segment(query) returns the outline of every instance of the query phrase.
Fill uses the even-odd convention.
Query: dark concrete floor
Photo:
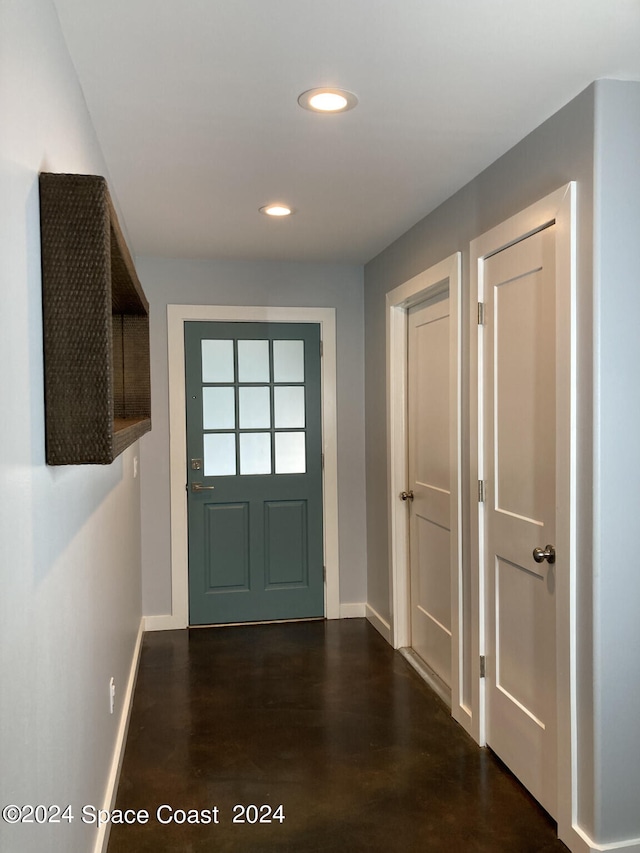
[[[164,632],[145,636],[116,808],[148,810],[148,823],[112,827],[108,853],[207,853],[279,851],[369,851],[413,853],[419,851],[471,851],[537,853],[568,850],[556,838],[555,824],[489,751],[479,748],[450,717],[447,709],[398,653],[394,652],[364,619]],[[266,819],[273,808],[272,823],[233,823],[234,806],[265,806],[258,815]],[[191,819],[211,817],[216,806],[218,823],[159,823],[155,810],[163,804],[160,816],[166,820],[192,810]],[[246,819],[254,820],[256,811],[247,808]],[[280,804],[285,821],[278,821]]]

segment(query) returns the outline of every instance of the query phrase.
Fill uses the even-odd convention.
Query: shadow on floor
[[[364,619],[161,632],[145,635],[116,808],[149,811],[148,823],[112,827],[108,853],[185,853],[347,851],[402,851],[548,853],[568,850],[556,837],[556,825],[489,751],[478,748],[399,653],[393,651]]]

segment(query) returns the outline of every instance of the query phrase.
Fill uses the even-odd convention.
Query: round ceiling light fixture
[[[285,217],[294,213],[294,209],[282,203],[272,203],[259,208],[259,212],[265,215],[273,217]]]
[[[305,109],[315,112],[326,113],[335,113],[344,112],[354,108],[358,103],[358,97],[353,93],[342,89],[326,87],[321,87],[308,90],[302,93],[298,98],[299,105]]]

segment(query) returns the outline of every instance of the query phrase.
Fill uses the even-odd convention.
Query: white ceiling
[[[640,80],[640,0],[299,0],[54,0],[109,170],[111,189],[118,198],[135,253],[173,256],[363,262],[371,258],[598,77]],[[323,85],[341,86],[358,94],[360,106],[343,115],[319,115],[300,109],[296,99],[303,90]],[[259,214],[258,207],[275,200],[287,201],[297,209],[296,216],[275,221]]]

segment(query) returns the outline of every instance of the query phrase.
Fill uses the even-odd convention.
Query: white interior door
[[[408,316],[408,452],[410,510],[410,632],[412,648],[447,686],[451,686],[452,637],[451,558],[451,487],[450,440],[450,301],[448,292],[409,309]]]
[[[487,742],[548,812],[555,816],[557,797],[556,623],[556,567],[551,553],[547,559],[540,552],[555,544],[556,482],[556,342],[555,253],[556,225],[552,225],[484,260],[485,329],[484,334],[484,426],[487,614],[486,653]]]

